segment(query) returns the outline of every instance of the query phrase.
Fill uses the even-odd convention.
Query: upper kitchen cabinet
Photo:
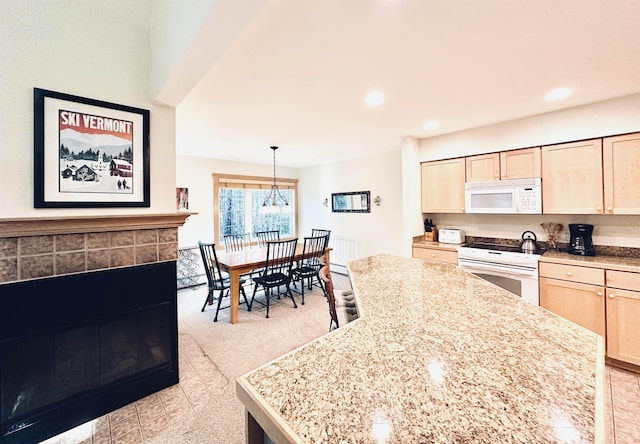
[[[466,157],[466,182],[472,182],[498,180],[500,179],[500,158],[499,153],[488,153],[490,154],[485,154]]]
[[[422,207],[422,213],[463,213],[465,204],[464,183],[465,185],[465,157],[445,160],[421,163]]]
[[[542,174],[543,214],[603,214],[603,208],[602,139],[591,140],[546,146],[542,147]]]
[[[541,150],[538,146],[534,148],[529,148],[472,156],[466,158],[466,182],[486,181],[506,179],[513,179],[541,177]]]
[[[637,190],[638,167],[640,166],[640,133],[603,138],[603,147],[604,201],[605,214],[640,214],[640,194]]]
[[[539,146],[534,148],[530,148],[506,151],[500,153],[500,163],[501,179],[515,179],[526,178],[541,177],[541,150]]]

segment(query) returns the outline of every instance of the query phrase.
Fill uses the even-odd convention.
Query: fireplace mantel
[[[10,218],[0,219],[0,238],[46,235],[55,234],[69,234],[147,229],[166,228],[176,228],[183,225],[189,216],[198,213],[182,212],[154,214],[116,215],[81,216],[38,217],[28,218]]]
[[[161,214],[153,214],[45,217],[0,219],[0,284],[17,281],[76,273],[176,260],[178,256],[178,227],[182,226],[189,216],[198,213],[176,212]]]

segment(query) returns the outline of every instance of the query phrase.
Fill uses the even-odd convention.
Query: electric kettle
[[[536,236],[532,231],[526,231],[522,233],[522,241],[520,247],[521,252],[526,253],[533,254],[538,253],[539,249]],[[524,236],[528,234],[533,235],[533,238]]]

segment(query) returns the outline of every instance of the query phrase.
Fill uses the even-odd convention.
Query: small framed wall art
[[[34,208],[150,207],[149,110],[34,88]]]

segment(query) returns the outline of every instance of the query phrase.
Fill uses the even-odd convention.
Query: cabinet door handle
[[[602,211],[602,207],[596,207],[596,211],[601,212]]]
[[[433,252],[431,256],[433,258],[435,258],[436,256]]]
[[[614,209],[613,208],[609,206],[608,208],[607,206],[607,211],[610,212]]]
[[[572,272],[566,272],[567,277],[568,276],[572,276]]]
[[[609,293],[608,296],[609,298],[613,299],[615,296],[615,294],[613,293]]]
[[[597,296],[603,296],[603,292],[601,291],[597,291]]]

